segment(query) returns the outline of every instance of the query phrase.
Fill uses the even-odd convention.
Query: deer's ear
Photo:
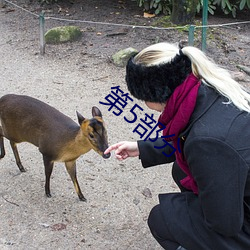
[[[92,113],[93,117],[96,116],[102,117],[102,114],[100,110],[95,106],[93,106],[92,109]]]
[[[76,111],[79,124],[81,125],[82,123],[85,119],[78,111]]]

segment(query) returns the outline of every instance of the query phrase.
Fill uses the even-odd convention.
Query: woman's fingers
[[[114,150],[115,150],[115,155],[118,160],[123,160],[129,157],[134,157],[139,155],[138,147],[136,142],[133,142],[124,141],[117,143],[110,146],[110,147],[106,149],[104,153],[107,154]]]
[[[114,144],[109,147],[105,150],[104,154],[107,154],[114,150],[115,150],[121,146],[123,143],[124,145],[124,142],[121,142]]]

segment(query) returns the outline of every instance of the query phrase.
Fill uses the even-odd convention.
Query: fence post
[[[45,40],[44,36],[45,32],[45,23],[44,12],[42,11],[39,16],[40,32],[40,54],[43,55],[45,54]]]
[[[206,52],[206,33],[207,29],[206,25],[207,27],[208,11],[208,0],[203,0],[203,5],[202,22],[202,51]]]
[[[189,27],[189,31],[188,42],[189,46],[193,46],[194,44],[194,34],[195,26],[194,25],[190,25]]]

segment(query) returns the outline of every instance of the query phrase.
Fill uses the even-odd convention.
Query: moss
[[[78,40],[82,35],[82,32],[79,27],[73,26],[63,26],[61,27],[57,27],[50,29],[52,30],[47,31],[45,35],[45,39],[46,43],[51,44],[55,44]]]
[[[153,22],[152,26],[161,27],[166,27],[164,28],[172,27],[173,25],[170,19],[170,16],[165,16],[158,18],[158,20],[154,21],[156,22]]]
[[[168,28],[174,27],[173,28],[179,27],[178,28],[177,30],[180,32],[188,32],[189,30],[189,25],[185,25],[182,27],[181,27],[178,25],[172,23],[171,21],[171,17],[169,16],[164,16],[158,19],[158,20],[154,22],[152,26]],[[202,22],[196,21],[195,25],[201,25],[201,23]]]

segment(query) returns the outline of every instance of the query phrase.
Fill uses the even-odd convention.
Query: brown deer
[[[86,201],[78,183],[76,173],[76,161],[78,157],[93,149],[104,158],[109,158],[111,154],[103,154],[108,147],[107,134],[101,112],[97,107],[92,107],[92,112],[93,118],[89,119],[84,118],[81,114],[77,112],[78,121],[80,126],[70,118],[54,108],[43,102],[28,96],[9,94],[0,98],[0,119],[1,123],[0,130],[0,147],[1,151],[0,158],[5,157],[4,141],[3,137],[7,138],[10,142],[17,164],[21,172],[26,172],[20,160],[16,143],[28,142],[38,147],[43,156],[46,180],[45,183],[45,192],[47,197],[51,197],[50,188],[50,179],[53,168],[54,162],[64,162],[67,170],[72,180],[80,201]]]

